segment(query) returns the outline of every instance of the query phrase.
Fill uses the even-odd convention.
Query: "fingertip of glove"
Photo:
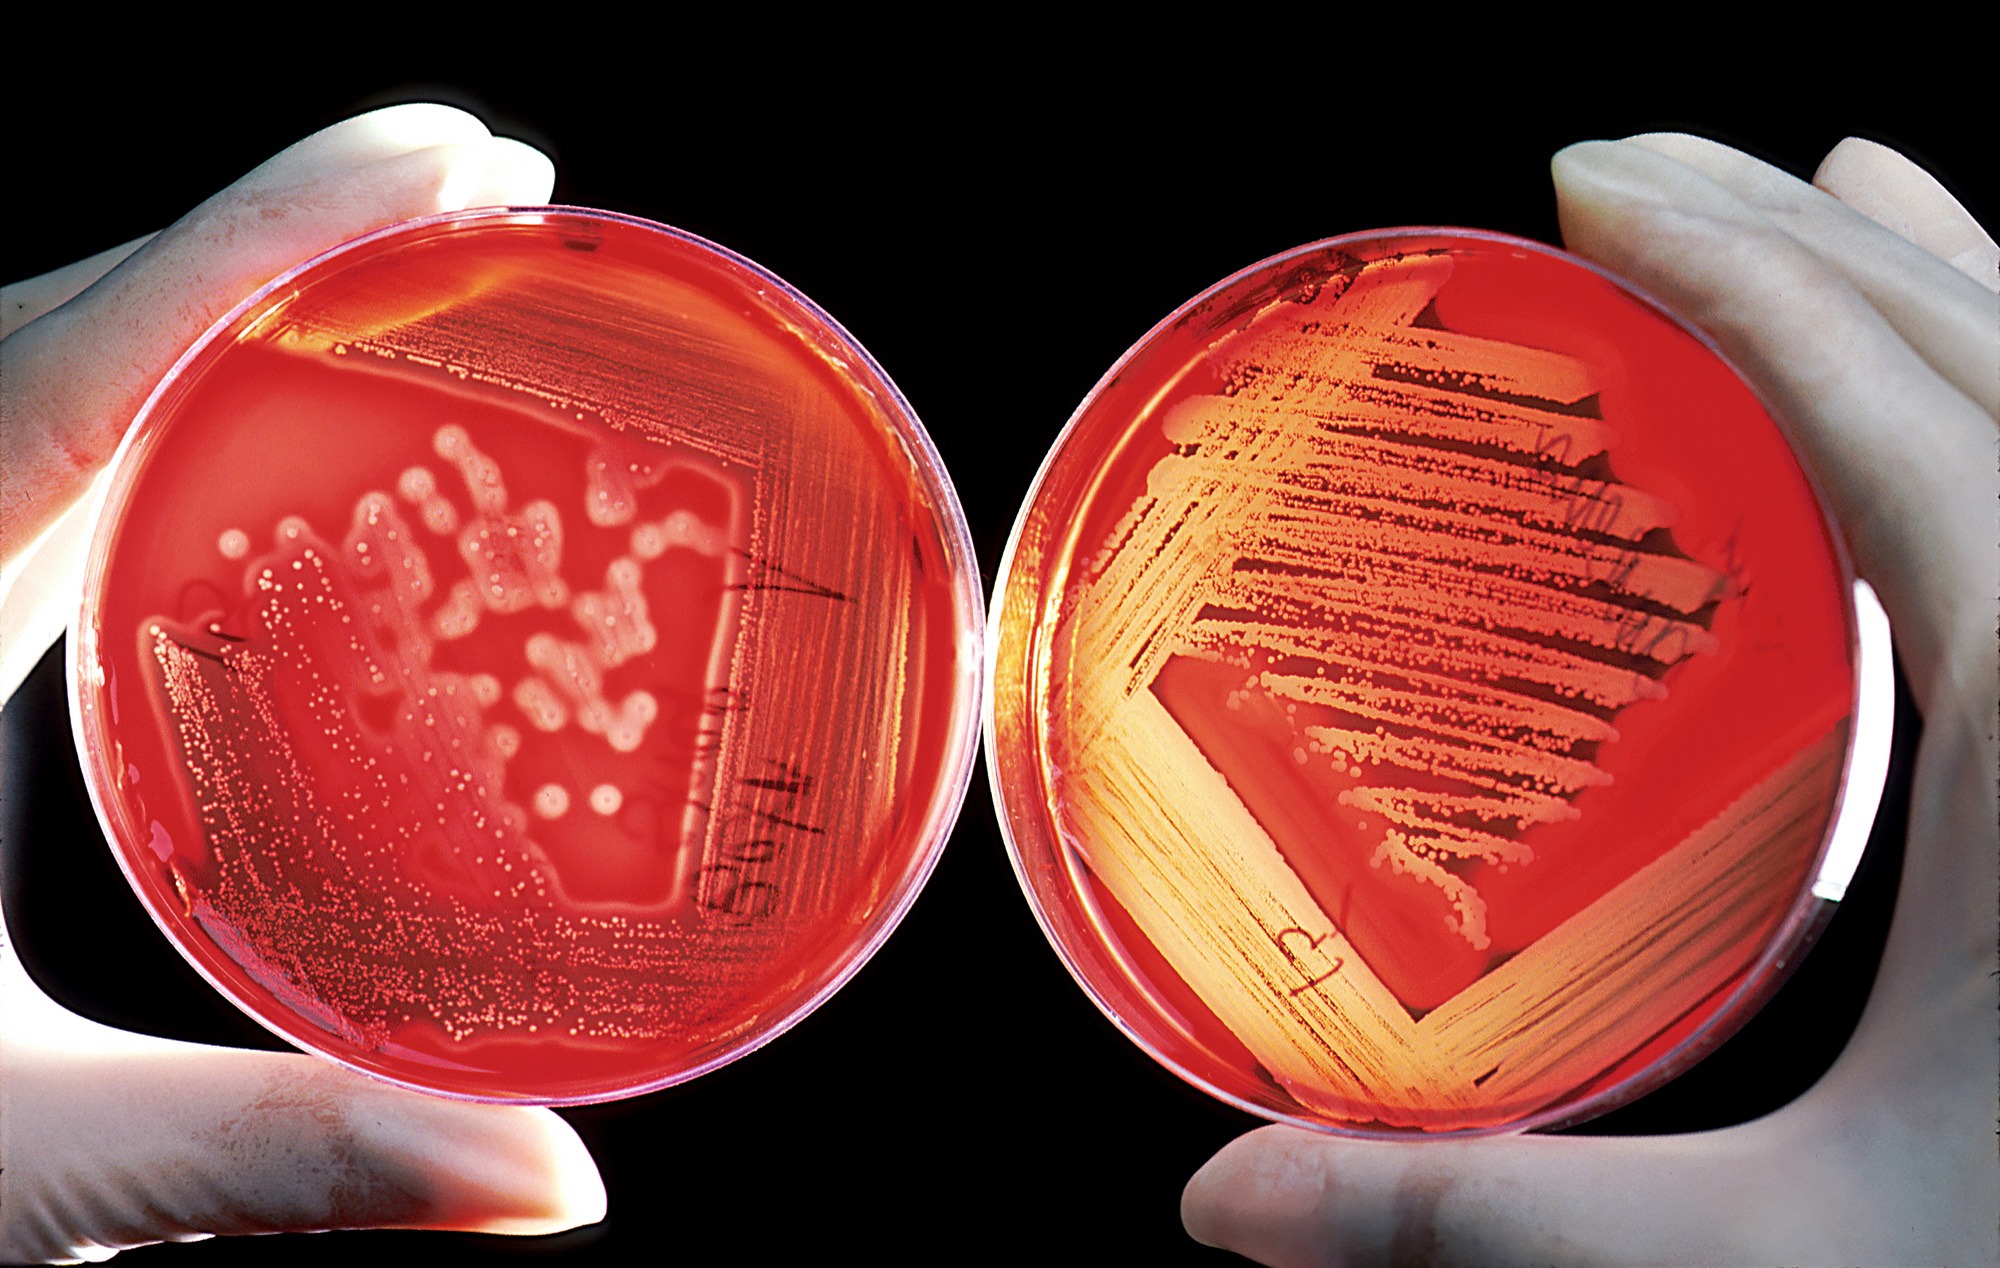
[[[547,1109],[473,1106],[456,1106],[440,1110],[436,1132],[451,1141],[448,1151],[428,1149],[427,1209],[416,1222],[423,1226],[449,1230],[527,1236],[558,1233],[602,1221],[607,1210],[607,1195],[595,1162],[572,1126]]]
[[[1183,1190],[1181,1208],[1183,1223],[1192,1238],[1209,1245],[1233,1244],[1244,1235],[1244,1223],[1259,1223],[1272,1213],[1304,1210],[1323,1195],[1324,1177],[1318,1166],[1309,1164],[1282,1130],[1261,1129],[1231,1141],[1196,1172]]]
[[[550,1234],[598,1223],[606,1217],[608,1198],[602,1177],[589,1151],[573,1128],[550,1110],[531,1111],[539,1121],[541,1140],[538,1152],[543,1173],[538,1202],[525,1203],[520,1210],[496,1214],[484,1224],[483,1231],[524,1235]]]
[[[242,184],[279,186],[329,172],[353,171],[381,161],[440,146],[475,145],[490,138],[490,132],[478,118],[459,108],[433,103],[412,103],[385,107],[336,122],[300,140],[261,164]]]
[[[1552,156],[1551,172],[1564,239],[1574,250],[1579,248],[1578,238],[1596,233],[1596,227],[1623,222],[1633,213],[1662,202],[1657,180],[1646,171],[1645,159],[1658,158],[1620,142],[1592,141],[1571,145]]]
[[[1622,139],[1618,144],[1645,149],[1671,157],[1695,156],[1729,151],[1729,147],[1709,138],[1691,133],[1671,131],[1658,131],[1633,134]]]
[[[1553,173],[1567,237],[1570,215],[1580,212],[1596,219],[1624,224],[1633,216],[1644,217],[1648,223],[1710,221],[1741,225],[1761,220],[1761,215],[1696,165],[1697,153],[1686,149],[1678,156],[1636,138],[1614,142],[1590,142],[1569,147],[1555,155]],[[1682,138],[1699,146],[1713,145],[1698,138]]]
[[[417,102],[383,107],[334,124],[309,138],[306,144],[330,138],[365,139],[384,152],[409,151],[441,144],[475,142],[489,138],[491,134],[483,122],[467,111],[441,103]]]
[[[1559,191],[1585,182],[1600,183],[1620,172],[1630,170],[1629,147],[1619,141],[1592,140],[1572,144],[1556,152],[1551,161],[1551,170]]]
[[[1824,174],[1829,170],[1864,166],[1872,168],[1881,165],[1901,167],[1910,161],[1893,148],[1862,137],[1848,136],[1833,146],[1819,166],[1818,174]]]
[[[486,138],[463,160],[454,164],[438,193],[438,211],[443,212],[490,206],[546,204],[554,187],[555,171],[552,160],[538,149],[512,138]]]
[[[1552,165],[1559,168],[1580,163],[1589,164],[1599,152],[1617,146],[1619,142],[1602,140],[1585,140],[1568,145],[1557,151],[1552,159]]]

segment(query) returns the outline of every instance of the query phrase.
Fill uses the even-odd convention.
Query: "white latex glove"
[[[1275,1265],[1413,1262],[1432,1264],[2000,1264],[1994,1089],[2000,1085],[2000,975],[1995,975],[1996,905],[2000,905],[1995,587],[1999,577],[2000,251],[1937,182],[1889,149],[1852,139],[1832,151],[1812,187],[1734,150],[1692,137],[1652,136],[1575,146],[1555,156],[1554,172],[1564,236],[1569,248],[1634,281],[1707,330],[1793,424],[1793,439],[1826,490],[1862,574],[1880,594],[1923,719],[1899,900],[1871,999],[1851,1042],[1823,1081],[1778,1113],[1726,1130],[1667,1137],[1552,1137],[1388,1143],[1336,1139],[1270,1126],[1233,1142],[1191,1180],[1182,1205],[1192,1235]]]
[[[422,1227],[512,1233],[553,1232],[602,1219],[606,1196],[594,1164],[576,1134],[551,1111],[458,1103],[397,1089],[308,1056],[211,1048],[115,1031],[66,1012],[32,983],[0,930],[0,1262],[105,1259],[122,1247],[220,1234],[364,1227]],[[475,117],[443,106],[415,105],[381,110],[328,128],[278,155],[165,231],[0,292],[0,648],[0,701],[52,643],[79,598],[81,515],[72,514],[153,384],[209,325],[273,275],[351,237],[412,216],[479,205],[545,203],[554,185],[550,160],[522,143],[492,137]]]

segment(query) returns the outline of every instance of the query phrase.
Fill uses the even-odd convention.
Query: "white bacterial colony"
[[[616,770],[677,770],[688,786],[636,788],[621,778],[544,777],[511,791],[508,766],[522,759],[526,736],[571,737],[563,762],[575,771],[596,742],[605,767],[645,749],[665,710],[653,691],[606,685],[661,645],[646,587],[648,566],[680,550],[710,559],[714,591],[678,619],[715,620],[703,664],[722,664],[726,583],[736,567],[731,527],[679,508],[637,525],[641,494],[672,474],[672,461],[643,464],[602,445],[584,463],[585,532],[628,526],[633,549],[605,565],[601,588],[574,590],[564,575],[564,517],[552,501],[512,499],[502,467],[460,426],[436,429],[432,447],[464,486],[456,501],[427,465],[404,468],[392,489],[361,495],[342,540],[328,543],[297,515],[277,523],[270,552],[246,563],[244,604],[197,635],[156,620],[147,626],[161,693],[218,870],[214,884],[191,888],[175,874],[191,913],[239,964],[297,1011],[360,1043],[378,1042],[401,1022],[425,1013],[455,1039],[523,1026],[597,1037],[652,1037],[680,1027],[675,1000],[695,984],[683,974],[659,972],[662,957],[678,960],[688,936],[678,919],[574,906],[534,833],[596,824],[588,849],[700,849],[684,808],[700,800],[714,761],[697,735],[675,735],[666,750],[683,756]],[[448,581],[438,575],[427,538],[449,538],[464,573]],[[688,902],[692,865],[665,867],[681,888],[648,908],[663,916]],[[637,795],[661,825],[643,840],[620,824]],[[215,543],[226,560],[250,556],[250,535],[231,527]],[[707,726],[699,704],[678,711],[675,727]],[[698,701],[716,687],[671,680]]]

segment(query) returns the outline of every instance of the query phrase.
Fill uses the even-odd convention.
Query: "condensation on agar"
[[[1083,404],[1019,520],[996,604],[990,761],[1017,869],[1044,926],[1085,989],[1146,1048],[1199,1086],[1268,1115],[1340,1130],[1392,1133],[1502,1130],[1606,1107],[1735,1022],[1769,984],[1771,953],[1808,924],[1808,887],[1837,803],[1855,691],[1847,574],[1813,491],[1759,400],[1700,338],[1598,272],[1544,247],[1486,235],[1417,231],[1332,240],[1257,265],[1195,300],[1142,341]]]
[[[600,1099],[679,1081],[761,1043],[825,998],[887,934],[927,874],[955,815],[973,755],[979,598],[963,518],[920,429],[874,364],[807,302],[739,258],[662,228],[594,212],[453,215],[374,236],[304,267],[217,327],[158,393],[122,451],[96,535],[73,675],[80,744],[106,831],[154,916],[210,980],[278,1032],[367,1072],[448,1095],[558,1103]]]

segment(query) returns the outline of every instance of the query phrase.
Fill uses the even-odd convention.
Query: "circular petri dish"
[[[660,225],[584,209],[494,210],[416,220],[352,242],[279,277],[207,333],[154,392],[117,453],[93,533],[69,668],[76,739],[97,813],[127,875],[171,942],[226,995],[286,1040],[397,1084],[462,1098],[556,1104],[604,1100],[674,1084],[743,1055],[796,1023],[857,970],[901,918],[937,860],[962,801],[976,749],[982,603],[964,515],[923,428],[881,368],[829,317],[770,273],[722,248]]]
[[[1832,906],[1874,809],[1855,751],[1859,659],[1854,580],[1818,497],[1765,406],[1705,338],[1601,270],[1539,244],[1482,233],[1414,228],[1338,237],[1262,261],[1174,312],[1124,356],[1083,402],[1042,467],[995,584],[986,742],[998,809],[1018,876],[1045,931],[1083,989],[1135,1042],[1198,1088],[1270,1118],[1354,1134],[1487,1133],[1574,1122],[1624,1101],[1692,1063],[1762,1002]],[[1876,708],[1887,680],[1886,641],[1870,652]],[[1878,791],[1886,742],[1866,760]]]

